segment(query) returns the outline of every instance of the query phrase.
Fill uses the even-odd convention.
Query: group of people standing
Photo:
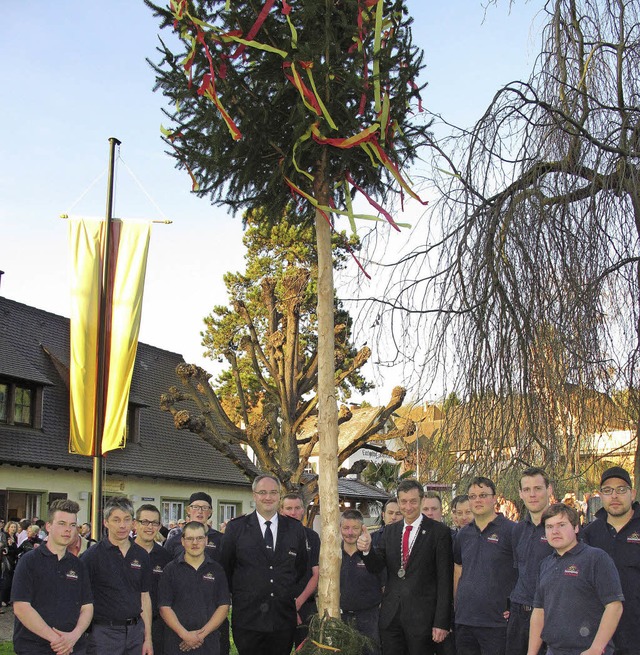
[[[628,472],[617,466],[603,473],[600,490],[603,506],[594,522],[581,531],[576,510],[561,503],[549,504],[553,489],[543,469],[531,468],[521,472],[520,493],[527,515],[517,524],[496,511],[494,482],[484,476],[472,479],[465,496],[454,499],[455,532],[443,524],[441,500],[415,480],[403,480],[397,487],[397,498],[385,505],[385,527],[371,534],[358,510],[346,510],[341,517],[342,563],[340,580],[342,618],[369,637],[368,652],[395,655],[640,655],[640,510]],[[301,496],[282,493],[278,479],[260,474],[252,483],[255,511],[228,522],[224,534],[208,526],[212,508],[211,496],[200,491],[191,495],[186,525],[161,546],[156,541],[162,518],[155,505],[143,505],[135,511],[127,498],[108,498],[104,508],[106,537],[76,558],[69,547],[77,538],[77,504],[67,500],[51,503],[45,544],[22,557],[16,569],[12,595],[15,615],[14,646],[16,653],[175,654],[189,652],[216,655],[229,653],[229,611],[232,600],[231,630],[239,655],[286,655],[305,638],[305,625],[317,609],[313,600],[318,581],[319,536],[300,522],[306,510]]]

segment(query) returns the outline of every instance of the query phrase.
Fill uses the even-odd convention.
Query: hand
[[[432,627],[432,639],[434,643],[441,643],[449,635],[449,631],[440,628]]]
[[[506,620],[508,620],[510,616],[510,612],[511,611],[507,610],[503,612],[503,618]]]
[[[55,628],[52,628],[56,636],[56,637],[50,640],[51,649],[58,655],[67,655],[71,653],[75,644],[77,639],[72,636],[71,633],[63,632]]]
[[[297,625],[302,625],[302,620],[299,613],[296,614]]]
[[[200,635],[199,631],[188,631],[180,645],[180,651],[186,651],[191,650],[199,647],[203,644],[204,640]]]
[[[152,642],[149,638],[149,640],[145,639],[144,644],[143,642],[142,648],[141,655],[153,655],[153,647]]]
[[[363,523],[360,536],[358,538],[356,543],[358,550],[364,553],[370,551],[371,547],[371,537],[367,528]]]

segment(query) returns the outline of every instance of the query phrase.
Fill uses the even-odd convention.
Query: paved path
[[[12,609],[9,607],[7,608],[2,608],[4,611],[4,613],[0,615],[0,642],[11,641],[13,634],[13,627],[14,617]]]

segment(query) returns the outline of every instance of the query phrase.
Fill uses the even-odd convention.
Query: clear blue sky
[[[153,74],[144,58],[156,59],[157,25],[148,9],[139,0],[25,0],[4,3],[0,37],[2,104],[2,136],[0,142],[0,270],[4,270],[0,295],[66,316],[69,312],[67,224],[57,216],[70,210],[72,204],[107,167],[109,136],[122,140],[120,155],[173,225],[154,225],[146,283],[141,341],[183,354],[188,361],[204,364],[199,334],[203,318],[215,304],[225,303],[222,273],[242,268],[241,221],[191,194],[188,174],[177,171],[160,138],[162,95],[152,93]],[[427,90],[422,101],[454,123],[469,125],[481,114],[498,86],[513,79],[527,77],[537,50],[537,32],[530,25],[541,3],[502,3],[484,10],[480,0],[407,0],[415,18],[414,41],[425,50]],[[123,167],[119,166],[115,207],[117,216],[162,218]],[[105,208],[106,174],[71,212],[103,217]],[[373,393],[371,402],[387,401]]]

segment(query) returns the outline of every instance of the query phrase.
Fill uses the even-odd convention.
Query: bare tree
[[[513,81],[498,90],[482,118],[468,131],[451,126],[447,136],[431,142],[432,170],[429,180],[441,195],[433,210],[431,240],[401,260],[389,289],[395,291],[393,301],[380,307],[379,322],[382,329],[394,328],[396,341],[420,329],[429,335],[426,377],[443,365],[456,372],[456,388],[465,401],[468,444],[478,448],[490,437],[493,449],[509,449],[525,462],[538,462],[571,476],[583,473],[578,448],[585,431],[602,428],[608,416],[595,399],[618,388],[636,388],[640,345],[640,159],[640,5],[630,0],[551,0],[543,6],[548,20],[543,31],[542,48],[528,82]],[[640,461],[636,451],[635,475],[638,482]],[[398,332],[400,315],[405,334]]]

